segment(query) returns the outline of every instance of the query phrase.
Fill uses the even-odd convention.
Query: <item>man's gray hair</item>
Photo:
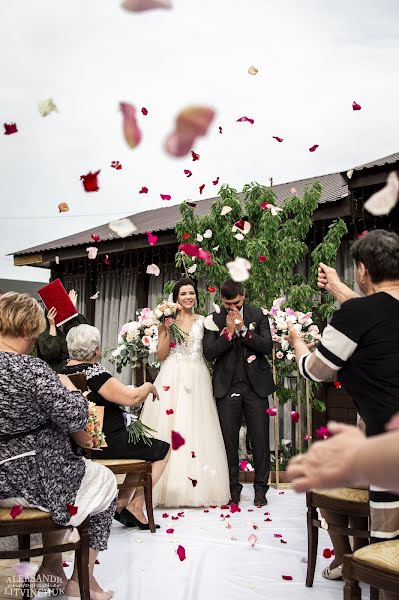
[[[95,353],[96,349],[100,347],[101,342],[100,331],[96,328],[87,324],[81,324],[71,329],[66,336],[66,340],[68,348],[69,356],[72,359],[82,361],[91,359]]]

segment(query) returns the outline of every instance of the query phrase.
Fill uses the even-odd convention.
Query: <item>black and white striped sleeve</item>
[[[343,367],[356,349],[360,338],[367,322],[367,314],[363,315],[362,310],[364,305],[357,299],[352,299],[344,303],[334,314],[330,323],[324,330],[322,335],[321,342],[316,352],[317,357],[327,366],[336,371]]]

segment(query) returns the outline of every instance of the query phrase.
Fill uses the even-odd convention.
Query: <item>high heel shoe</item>
[[[131,512],[124,508],[119,514],[120,522],[124,525],[128,527],[136,527],[142,530],[149,530],[150,528],[149,524],[143,523],[136,518]],[[160,525],[155,525],[155,529],[160,529]]]

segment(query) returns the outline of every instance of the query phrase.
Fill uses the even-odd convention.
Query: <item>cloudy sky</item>
[[[0,3],[0,70],[1,74],[0,123],[17,123],[18,134],[0,137],[1,168],[0,173],[0,278],[46,280],[47,272],[32,268],[14,268],[6,254],[104,223],[119,217],[166,205],[158,194],[171,194],[173,203],[200,198],[198,187],[205,182],[203,197],[213,196],[217,190],[211,183],[217,177],[239,190],[249,181],[268,183],[270,176],[277,183],[343,170],[399,150],[399,87],[397,78],[399,3],[395,0],[278,0],[172,0],[174,9],[132,14],[120,8],[120,0],[29,0],[14,0]],[[192,103],[214,107],[218,115],[208,135],[194,144],[201,160],[193,164],[190,157],[175,160],[164,153],[163,144],[179,110]],[[122,99],[149,110],[148,117],[139,116],[144,138],[136,150],[128,149],[121,133],[121,117],[117,105]],[[101,168],[99,193],[84,193],[79,176]],[[38,113],[37,102],[52,96],[60,111],[43,119]],[[57,205],[67,201],[71,211],[58,215]],[[256,120],[254,124],[235,122],[243,114]],[[119,160],[124,168],[119,172],[109,167],[112,160]],[[252,64],[260,70],[255,77],[246,72]],[[351,111],[354,99],[363,106],[360,112]],[[182,169],[191,168],[194,176],[186,180]],[[149,195],[137,194],[142,185],[149,187]],[[281,144],[272,139],[273,134],[285,138]],[[307,151],[314,144],[320,144],[316,153]]]

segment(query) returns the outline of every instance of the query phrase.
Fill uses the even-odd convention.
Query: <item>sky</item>
[[[399,88],[396,68],[399,63],[399,3],[395,0],[278,0],[172,0],[173,9],[131,13],[121,9],[120,0],[69,0],[63,3],[52,0],[14,0],[0,3],[0,70],[1,74],[0,123],[16,122],[19,133],[0,136],[0,278],[48,281],[48,271],[30,267],[14,267],[9,253],[50,241],[134,213],[165,206],[159,194],[171,194],[171,204],[200,199],[199,186],[205,184],[202,198],[216,196],[218,188],[211,183],[216,177],[240,191],[247,182],[280,183],[349,169],[360,164],[399,151]],[[197,140],[194,149],[202,157],[193,164],[190,157],[175,159],[164,153],[164,142],[179,112],[189,105],[211,106],[218,113],[207,135]],[[135,150],[128,147],[122,134],[120,100],[148,109],[148,116],[138,115],[144,138]],[[85,193],[80,175],[100,169],[98,193]],[[60,112],[42,118],[38,111],[37,102],[52,97]],[[57,206],[65,201],[71,209],[59,215]],[[235,122],[244,115],[254,119],[254,124]],[[123,163],[119,172],[109,166],[114,159]],[[362,106],[361,112],[351,110],[354,99]],[[259,70],[255,77],[247,73],[251,64]],[[184,168],[193,170],[192,178],[185,178]],[[142,186],[149,187],[148,195],[138,193]],[[316,143],[320,147],[311,154],[308,149]],[[283,137],[281,144],[271,136]]]

